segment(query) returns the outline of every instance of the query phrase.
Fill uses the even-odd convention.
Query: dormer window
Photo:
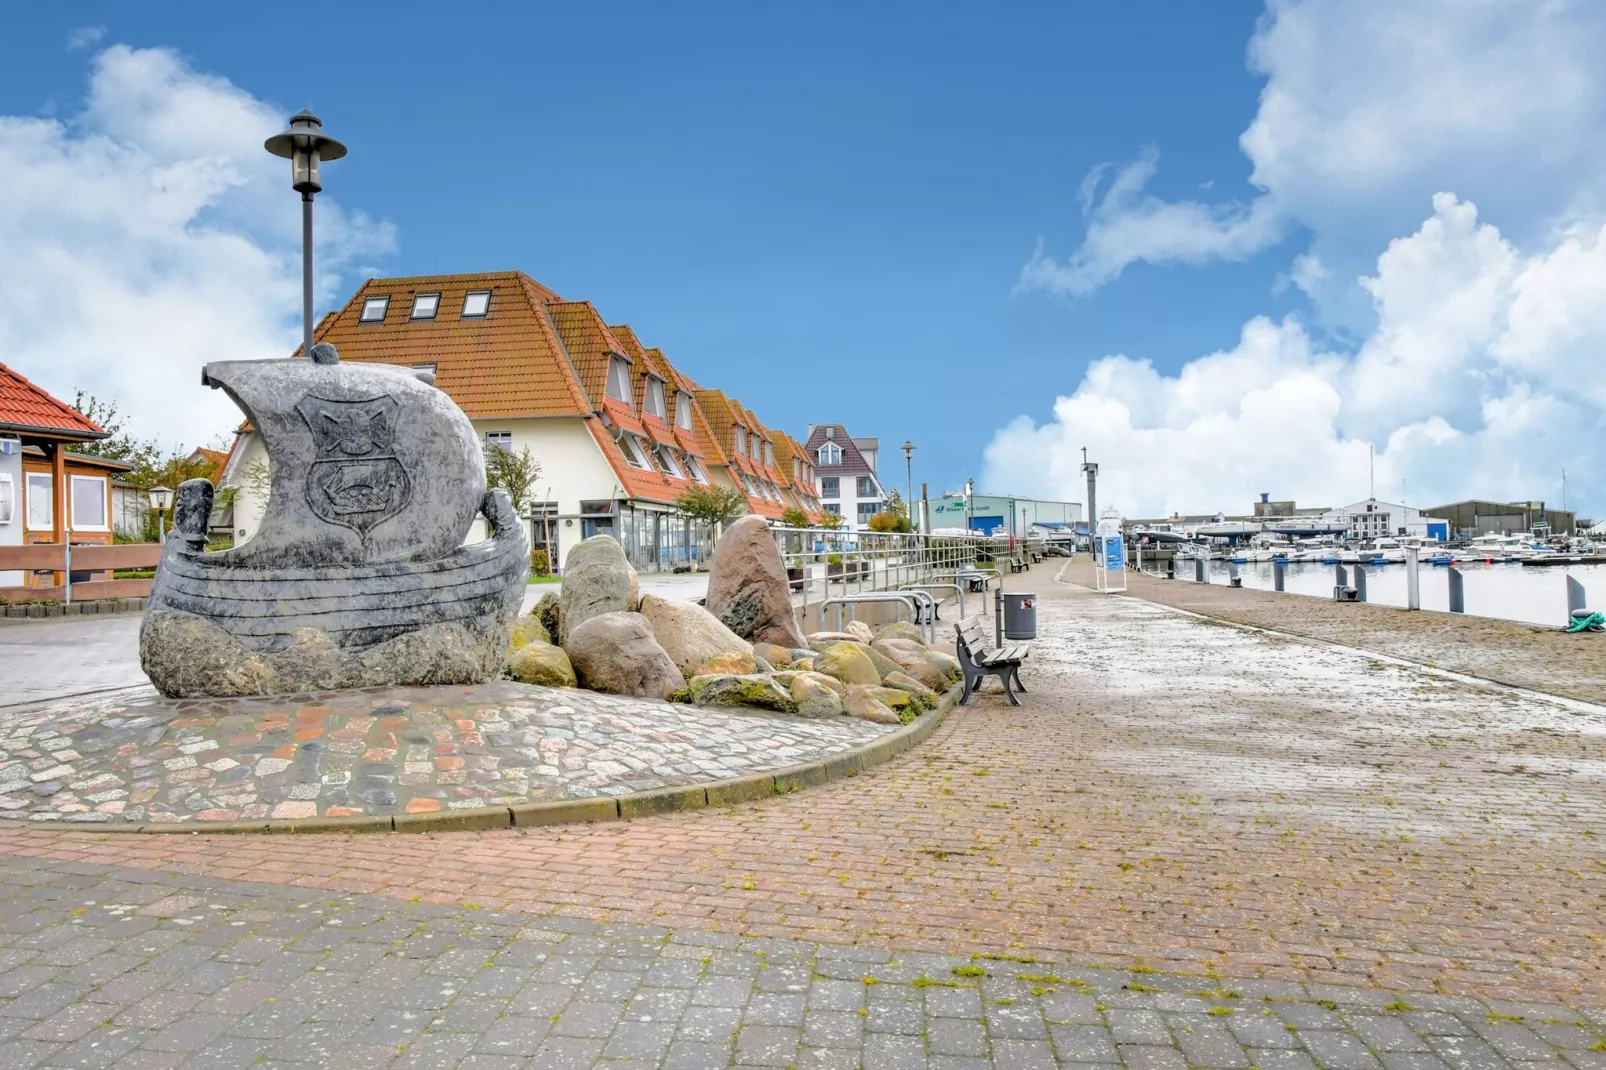
[[[606,390],[607,396],[629,405],[631,404],[631,393],[629,381],[629,363],[622,358],[613,356],[610,360]]]
[[[749,455],[753,461],[757,462],[761,459],[760,440],[755,434],[750,440],[750,446]]]
[[[645,404],[645,414],[661,419],[666,419],[664,388],[663,381],[653,376],[648,376],[646,381]]]
[[[436,293],[423,293],[415,295],[410,318],[414,320],[433,320],[436,316],[439,304],[440,294]]]
[[[677,393],[676,427],[690,432],[693,428],[692,407],[692,396],[682,391]]]
[[[775,462],[773,444],[767,441],[764,444],[765,463],[768,467],[775,468]]]
[[[462,318],[484,318],[488,313],[488,307],[492,291],[486,290],[481,291],[471,291],[466,294],[461,314]]]
[[[819,464],[823,466],[835,466],[841,463],[842,452],[840,447],[833,442],[828,441],[818,448],[817,455]]]
[[[735,450],[738,455],[746,454],[746,441],[744,429],[738,424],[734,429],[734,440]]]
[[[382,323],[388,311],[389,295],[381,295],[365,299],[359,319],[359,323]]]

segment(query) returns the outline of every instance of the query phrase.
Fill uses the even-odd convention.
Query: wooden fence
[[[23,546],[0,547],[0,572],[45,570],[74,573],[108,573],[114,570],[156,568],[162,549],[159,544],[87,545],[64,547],[59,544],[34,544]],[[150,579],[94,579],[67,585],[0,587],[0,603],[87,601],[100,599],[148,596],[151,588]]]

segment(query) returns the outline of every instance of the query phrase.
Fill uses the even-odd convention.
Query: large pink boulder
[[[747,640],[794,648],[807,645],[794,616],[789,585],[779,551],[764,519],[749,514],[730,524],[716,545],[705,606],[737,635]]]

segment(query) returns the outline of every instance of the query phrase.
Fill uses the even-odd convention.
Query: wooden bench
[[[1008,559],[1009,568],[1011,573],[1018,573],[1026,570],[1028,567],[1022,556],[1017,554]]]
[[[1019,677],[1019,667],[1029,653],[1029,643],[1008,644],[996,649],[992,648],[990,622],[986,616],[978,615],[965,619],[956,625],[957,643],[957,656],[962,668],[964,679],[960,705],[967,705],[970,697],[986,676],[997,676],[1003,684],[1008,701],[1013,705],[1022,705],[1014,695],[1026,691]]]

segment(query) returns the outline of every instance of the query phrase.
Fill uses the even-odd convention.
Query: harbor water
[[[1466,614],[1557,627],[1565,626],[1567,619],[1566,578],[1569,574],[1584,586],[1588,607],[1606,611],[1606,565],[1537,567],[1513,562],[1488,564],[1477,560],[1461,562]],[[1285,593],[1331,599],[1335,582],[1335,565],[1301,561],[1286,565]],[[1367,602],[1402,607],[1406,605],[1406,567],[1399,563],[1366,565]],[[1420,603],[1423,610],[1449,611],[1449,568],[1424,564],[1420,567]],[[1268,561],[1237,565],[1244,588],[1274,590],[1273,563]],[[1208,561],[1208,582],[1227,585],[1231,566],[1227,560]],[[1194,577],[1193,561],[1177,561],[1177,580],[1190,582]],[[1354,586],[1353,565],[1345,565]]]

